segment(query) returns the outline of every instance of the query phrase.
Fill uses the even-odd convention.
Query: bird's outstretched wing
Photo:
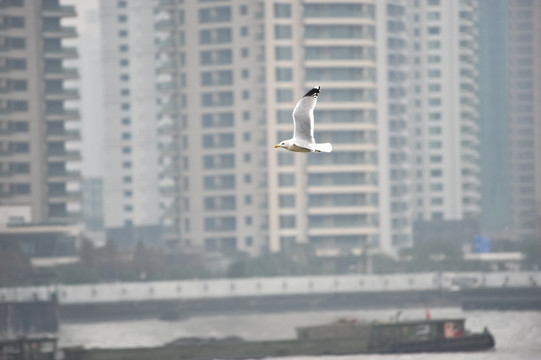
[[[312,150],[313,144],[315,143],[314,134],[314,116],[313,111],[316,105],[320,90],[320,86],[316,86],[306,93],[297,103],[293,111],[294,130],[293,141],[298,145]]]

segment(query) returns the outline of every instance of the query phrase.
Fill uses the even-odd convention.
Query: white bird
[[[316,86],[306,93],[297,103],[292,113],[294,125],[294,133],[291,139],[282,141],[274,147],[276,148],[283,148],[295,152],[332,152],[332,145],[329,143],[316,144],[314,136],[314,114],[313,112],[316,105],[320,90],[320,86]]]

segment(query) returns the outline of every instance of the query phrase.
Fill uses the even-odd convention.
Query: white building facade
[[[412,166],[412,183],[415,196],[413,204],[416,221],[438,221],[474,219],[480,215],[479,123],[478,103],[477,36],[476,22],[478,17],[477,1],[409,0],[408,5],[410,17],[409,21],[410,55],[411,62],[410,107]]]
[[[102,0],[100,12],[102,26],[104,126],[105,134],[104,216],[108,239],[129,243],[136,241],[151,241],[159,236],[160,209],[159,204],[157,114],[155,85],[154,10],[153,3],[145,0],[125,1],[114,1]]]

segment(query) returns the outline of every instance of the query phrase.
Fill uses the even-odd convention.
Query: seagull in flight
[[[297,103],[293,111],[294,133],[292,138],[281,142],[274,147],[277,148],[282,148],[294,152],[332,152],[332,145],[329,143],[316,144],[314,136],[314,113],[313,113],[320,91],[320,86],[316,86],[306,93]]]

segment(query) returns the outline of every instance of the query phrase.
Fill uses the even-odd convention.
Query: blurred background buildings
[[[56,0],[5,0],[1,2],[0,53],[0,207],[18,223],[22,206],[29,215],[22,222],[58,222],[83,224],[86,235],[99,243],[109,240],[122,247],[134,248],[139,241],[163,245],[174,251],[231,254],[242,252],[253,256],[305,246],[322,258],[359,254],[369,246],[373,251],[394,255],[415,243],[434,240],[470,244],[479,235],[517,241],[541,240],[541,27],[541,3],[530,0],[433,0],[255,1],[105,0],[75,4],[79,11]],[[315,112],[317,141],[333,143],[334,151],[328,154],[296,154],[273,149],[275,143],[292,135],[291,112],[297,100],[315,84],[323,87]],[[76,42],[86,59],[80,59],[82,100],[83,140],[83,161],[73,142],[79,141],[77,99],[78,71],[69,64],[78,52],[68,44]],[[83,31],[79,36],[70,20]]]

